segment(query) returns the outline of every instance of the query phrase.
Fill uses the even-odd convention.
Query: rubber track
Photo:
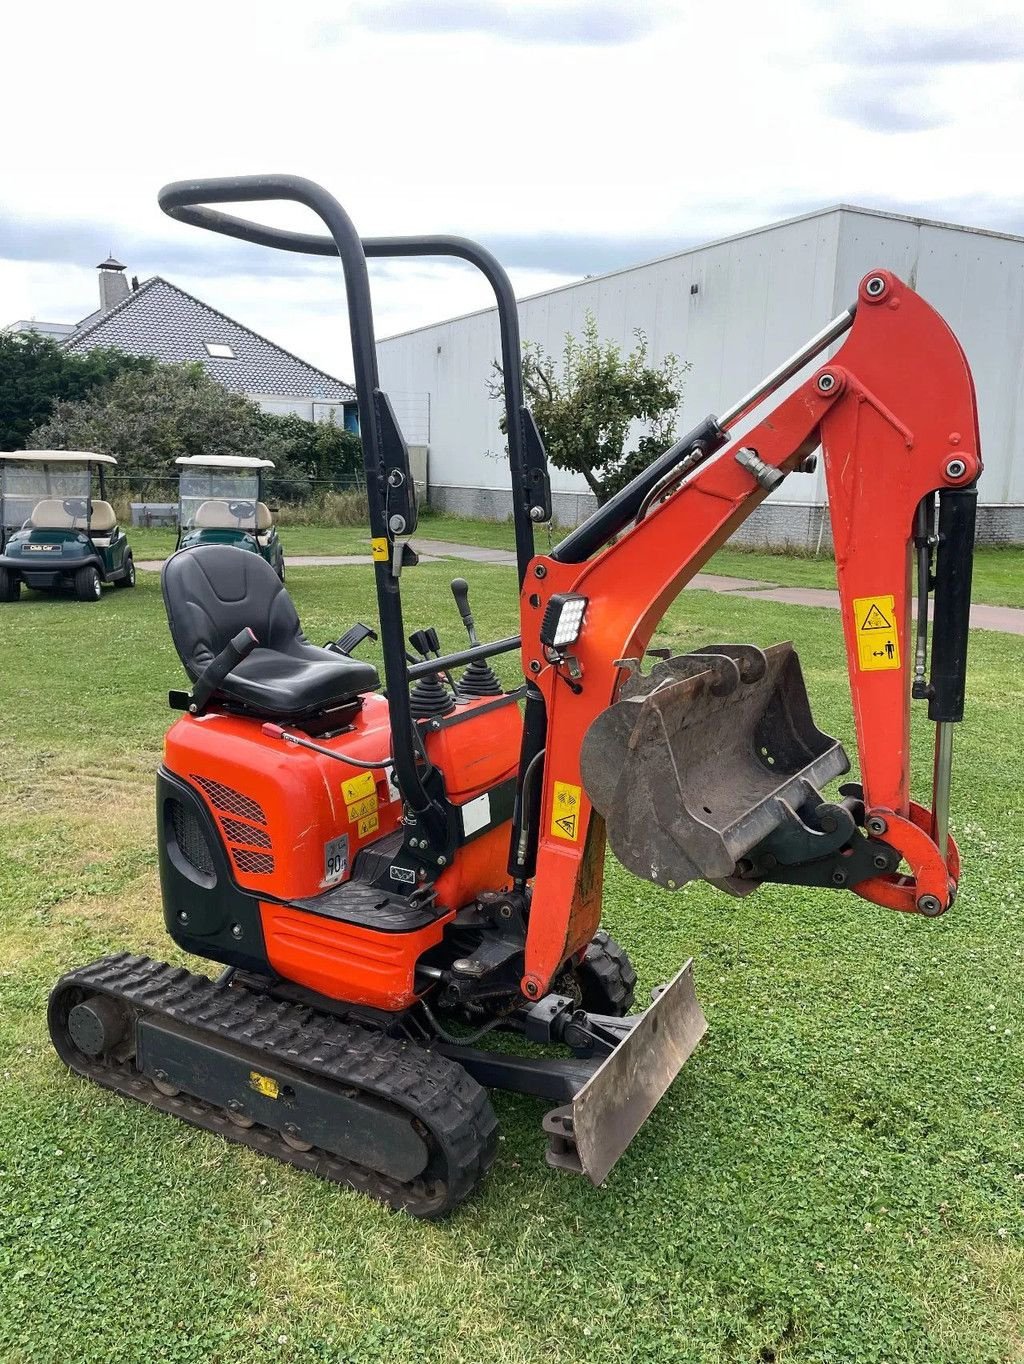
[[[351,1187],[394,1208],[422,1218],[440,1218],[468,1197],[493,1162],[497,1144],[497,1121],[486,1092],[460,1065],[424,1047],[238,986],[224,987],[182,968],[127,953],[106,957],[63,976],[52,992],[49,1011],[51,1039],[69,1068],[101,1085],[312,1174]],[[173,1097],[163,1095],[131,1062],[87,1057],[75,1048],[66,1030],[68,992],[106,995],[122,1002],[136,1014],[172,1020],[207,1037],[220,1038],[339,1085],[363,1091],[406,1112],[426,1128],[431,1155],[427,1176],[404,1183],[322,1149],[295,1151],[274,1129],[257,1124],[247,1129],[231,1123],[224,1110],[183,1092]],[[428,1174],[440,1163],[436,1178]]]

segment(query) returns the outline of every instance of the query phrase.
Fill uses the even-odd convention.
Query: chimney
[[[129,293],[128,285],[124,273],[126,267],[111,255],[104,261],[98,265],[99,279],[100,310],[106,312],[128,297]]]

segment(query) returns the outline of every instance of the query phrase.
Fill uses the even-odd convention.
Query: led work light
[[[550,598],[544,614],[540,632],[541,643],[554,650],[559,650],[575,642],[579,636],[588,599],[584,595],[574,594],[555,594]]]

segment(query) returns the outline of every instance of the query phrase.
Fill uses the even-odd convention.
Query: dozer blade
[[[646,1121],[707,1030],[706,1020],[695,993],[691,959],[656,998],[576,1095],[571,1104],[549,1111],[542,1122],[549,1139],[547,1162],[554,1167],[586,1175],[594,1185],[600,1185]]]
[[[672,890],[700,877],[733,894],[744,895],[759,884],[744,859],[767,840],[799,861],[826,853],[852,831],[852,822],[842,808],[826,804],[820,788],[850,769],[842,745],[815,727],[797,655],[791,644],[779,644],[762,651],[752,646],[718,645],[659,663],[647,677],[634,675],[624,686],[619,700],[592,723],[580,754],[583,783],[593,804],[606,820],[609,843],[621,863],[636,874]]]

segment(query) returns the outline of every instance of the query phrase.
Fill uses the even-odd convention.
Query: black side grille
[[[267,823],[265,814],[262,808],[256,801],[233,789],[215,780],[191,773],[190,780],[194,782],[206,793],[214,807],[219,811],[239,816],[263,825]]]
[[[173,834],[181,854],[192,867],[208,876],[215,873],[214,862],[202,828],[195,814],[180,802],[173,799],[169,801]]]

